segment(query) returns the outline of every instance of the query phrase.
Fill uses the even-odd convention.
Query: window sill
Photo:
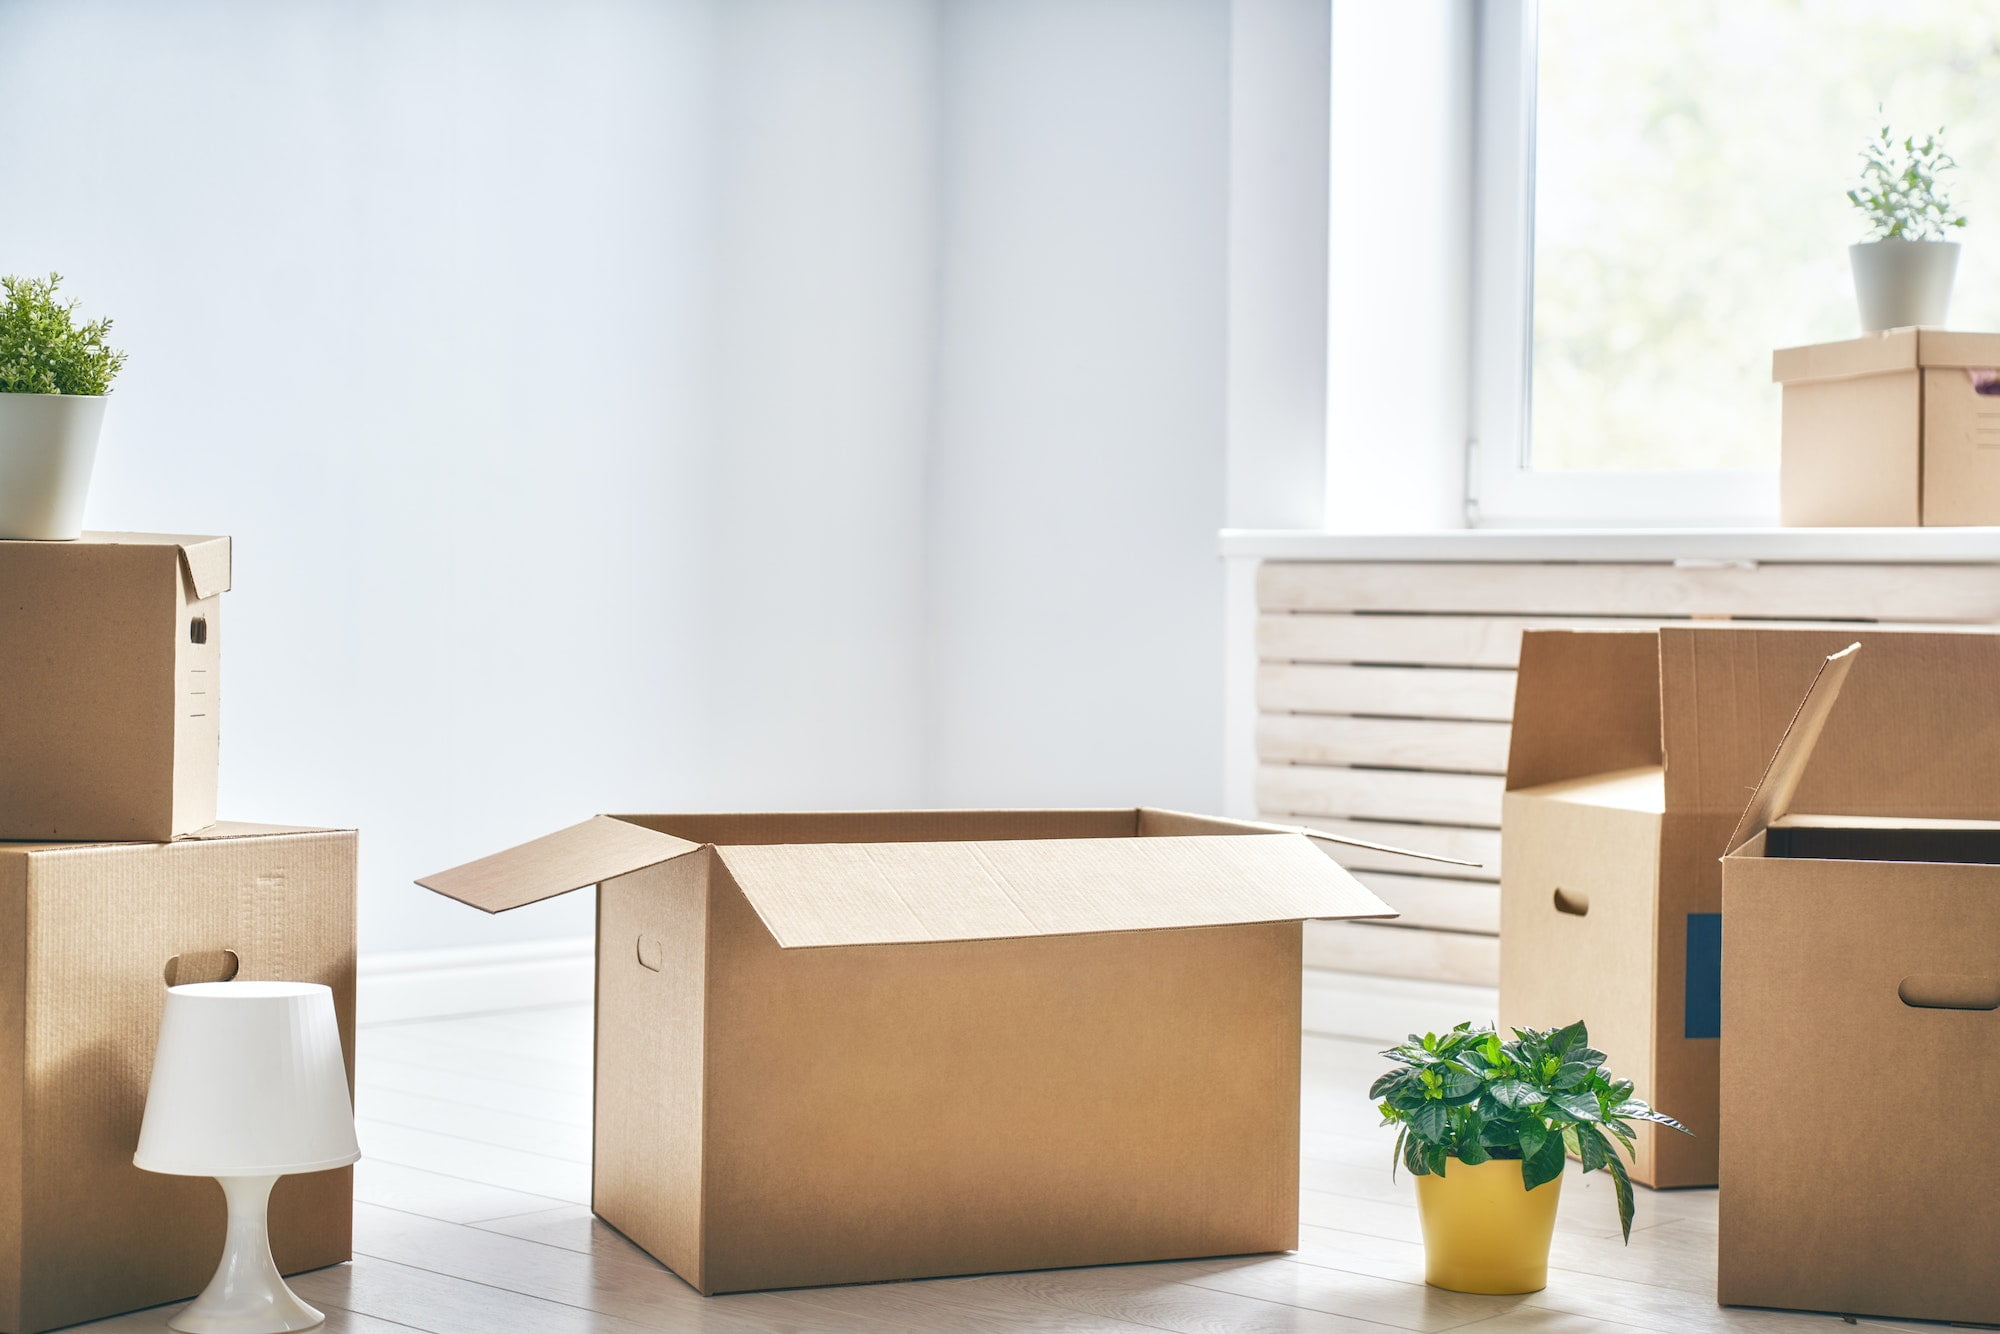
[[[1336,533],[1320,531],[1224,529],[1219,537],[1223,557],[1274,560],[1458,562],[1518,561],[1759,563],[2000,563],[2000,527],[1912,528],[1459,529],[1401,533]]]

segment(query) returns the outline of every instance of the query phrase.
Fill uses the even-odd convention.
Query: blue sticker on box
[[[1687,915],[1685,984],[1684,1037],[1690,1039],[1719,1039],[1721,978],[1721,915],[1717,913],[1695,913]]]

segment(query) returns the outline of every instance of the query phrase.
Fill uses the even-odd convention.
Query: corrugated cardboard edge
[[[1828,657],[1820,667],[1778,745],[1727,845],[1731,853],[1742,847],[1747,840],[1762,832],[1787,812],[1861,645],[1857,642]]]

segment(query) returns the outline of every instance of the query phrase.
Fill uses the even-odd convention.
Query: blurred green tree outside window
[[[1537,469],[1765,469],[1777,466],[1779,393],[1768,377],[1772,349],[1860,335],[1846,248],[1867,238],[1864,221],[1843,195],[1860,174],[1859,152],[1885,115],[1902,135],[1945,128],[1945,146],[1960,165],[1952,194],[1968,215],[1950,319],[1951,328],[2000,331],[2000,0],[1540,0],[1537,47],[1530,464]]]

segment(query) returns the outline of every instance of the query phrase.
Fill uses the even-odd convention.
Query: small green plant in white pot
[[[1886,123],[1863,150],[1863,181],[1846,196],[1865,216],[1874,234],[1870,240],[1850,247],[1850,257],[1863,329],[1870,332],[1914,325],[1941,326],[1947,317],[1959,252],[1958,242],[1947,239],[1967,221],[1950,199],[1942,180],[1958,166],[1942,147],[1942,128],[1930,135],[1897,139]]]
[[[125,357],[107,343],[110,321],[76,322],[75,303],[58,300],[59,274],[43,279],[0,277],[0,539],[72,540],[79,536],[107,395]]]

